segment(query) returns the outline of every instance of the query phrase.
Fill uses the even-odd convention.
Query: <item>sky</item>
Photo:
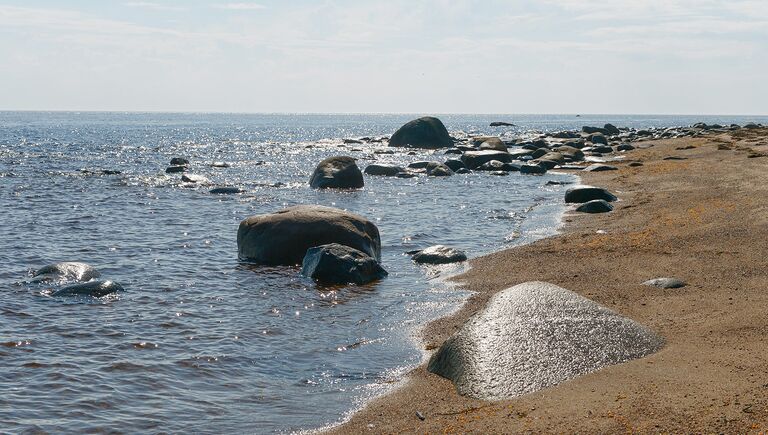
[[[462,113],[723,114],[768,115],[768,0],[316,0],[0,0],[0,110],[85,110],[209,112]]]

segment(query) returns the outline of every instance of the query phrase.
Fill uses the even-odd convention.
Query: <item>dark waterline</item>
[[[353,192],[313,191],[305,184],[315,164],[327,156],[342,154],[357,157],[361,168],[372,161],[404,164],[417,160],[444,160],[442,152],[375,154],[384,144],[342,146],[341,138],[388,135],[413,115],[275,115],[39,112],[0,112],[0,284],[0,428],[14,432],[38,429],[52,432],[121,431],[267,432],[296,430],[334,423],[367,398],[389,387],[406,370],[424,357],[413,335],[423,323],[457,308],[466,294],[443,286],[435,273],[414,266],[403,252],[439,243],[459,247],[475,256],[552,234],[560,219],[563,186],[546,185],[547,181],[569,181],[571,177],[551,172],[543,177],[470,175],[441,178],[393,179],[367,176],[365,189]],[[383,261],[390,278],[368,286],[326,289],[298,276],[298,269],[244,266],[236,261],[235,232],[241,218],[296,204],[320,204],[352,210],[373,220],[382,231]],[[685,125],[700,121],[724,123],[768,122],[766,117],[723,117],[523,115],[441,115],[450,131],[518,135],[530,130],[558,130],[608,122],[633,127]],[[26,283],[30,271],[56,261],[86,261],[128,289],[121,297],[104,300],[61,300],[40,295],[45,286]],[[207,187],[189,187],[163,172],[171,157],[183,156],[192,160],[192,173],[204,175],[219,185],[239,186],[247,193],[233,196],[210,195]],[[513,121],[518,128],[489,128],[489,121]],[[214,160],[232,163],[230,168],[209,167]],[[104,169],[122,171],[119,175],[93,175]]]

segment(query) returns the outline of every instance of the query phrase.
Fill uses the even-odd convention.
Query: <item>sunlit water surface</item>
[[[548,185],[547,181],[574,181],[564,174],[498,177],[482,173],[441,178],[402,179],[366,176],[366,187],[358,191],[314,191],[306,183],[317,162],[331,155],[352,155],[362,168],[373,161],[404,164],[418,160],[445,160],[442,152],[398,150],[395,154],[380,154],[386,143],[343,145],[342,138],[388,135],[415,115],[271,115],[0,112],[0,365],[0,431],[41,430],[52,432],[284,432],[334,424],[370,397],[384,391],[424,357],[416,335],[421,324],[456,309],[467,295],[441,283],[447,271],[423,269],[413,264],[404,252],[437,244],[456,246],[475,256],[553,234],[561,217],[563,185]],[[387,279],[368,286],[323,288],[300,276],[298,268],[246,266],[237,262],[236,230],[242,218],[298,204],[318,204],[351,210],[376,222],[382,235],[384,267],[391,273]],[[748,122],[751,118],[610,117],[445,115],[441,117],[451,132],[502,134],[510,138],[531,130],[557,130],[607,122],[636,127],[681,125],[696,122]],[[45,286],[28,283],[32,270],[57,261],[84,261],[127,288],[120,296],[97,299],[63,299],[44,296]],[[210,195],[209,188],[181,184],[179,173],[166,175],[164,169],[175,155],[191,160],[191,173],[207,176],[218,186],[239,186],[247,192],[230,196]],[[493,120],[512,120],[518,127],[488,128]],[[232,164],[228,169],[209,166],[215,160]],[[116,175],[93,175],[104,169],[122,172]]]

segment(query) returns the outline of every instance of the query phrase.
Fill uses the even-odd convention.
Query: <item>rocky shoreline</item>
[[[763,379],[768,363],[758,356],[768,351],[763,309],[768,303],[764,257],[759,241],[766,235],[768,215],[763,206],[766,197],[764,161],[768,147],[768,131],[760,126],[698,126],[650,131],[579,131],[580,139],[592,145],[579,148],[586,157],[610,158],[615,168],[583,171],[586,165],[563,161],[556,166],[565,171],[578,170],[586,182],[608,188],[620,198],[611,213],[597,214],[568,214],[563,235],[471,260],[472,269],[460,278],[474,294],[459,313],[430,323],[423,332],[426,351],[436,350],[471,318],[484,310],[491,298],[502,290],[527,281],[545,281],[571,290],[649,327],[666,339],[666,346],[650,356],[603,369],[539,391],[500,401],[483,401],[458,394],[452,382],[429,372],[426,364],[412,371],[402,388],[372,402],[330,433],[454,432],[459,433],[570,432],[600,433],[621,431],[660,432],[748,432],[768,429],[768,390]],[[605,134],[611,153],[597,157],[589,135]],[[547,152],[557,152],[551,144],[554,135],[537,139],[549,144]],[[633,146],[630,158],[611,158],[626,153]]]

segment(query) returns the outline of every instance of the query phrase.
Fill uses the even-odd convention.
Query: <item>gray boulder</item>
[[[595,127],[587,126],[583,126],[581,131],[587,134],[593,134],[597,133],[604,134],[609,134],[608,130],[604,128]]]
[[[414,262],[421,264],[445,264],[466,261],[467,257],[465,253],[459,250],[441,245],[437,245],[415,252],[412,258]]]
[[[185,165],[189,165],[190,163],[188,159],[183,157],[175,157],[170,160],[170,165],[173,166]]]
[[[194,174],[183,174],[181,178],[182,181],[187,183],[202,184],[211,184],[211,181],[207,178],[203,176]]]
[[[99,298],[107,295],[113,293],[124,291],[123,287],[119,284],[112,281],[93,280],[88,282],[70,285],[57,290],[51,293],[50,296],[58,297],[73,296],[85,296]]]
[[[88,264],[80,262],[61,262],[42,267],[34,273],[32,282],[65,282],[74,281],[83,282],[98,278],[101,276],[100,272]]]
[[[332,284],[344,284],[348,283],[363,284],[384,278],[388,274],[375,259],[364,253],[351,247],[334,243],[319,246],[308,249],[302,263],[302,275],[323,283]]]
[[[394,176],[401,172],[405,170],[403,168],[395,165],[375,164],[370,164],[364,170],[365,174],[376,176]]]
[[[603,128],[607,133],[607,134],[614,135],[620,134],[620,129],[615,126],[609,123],[606,123]]]
[[[326,159],[319,163],[312,175],[309,183],[310,187],[318,189],[329,188],[362,188],[364,184],[363,176],[356,164],[354,158],[345,156],[334,156]]]
[[[474,169],[492,160],[497,160],[506,163],[512,161],[512,156],[507,152],[503,151],[485,150],[479,151],[469,151],[464,153],[461,157],[462,162],[470,169]]]
[[[454,175],[454,171],[449,167],[443,163],[435,162],[431,162],[426,168],[427,175],[436,177],[449,176]]]
[[[245,191],[244,190],[238,187],[217,187],[219,188],[214,188],[209,191],[212,194],[237,194],[242,193]]]
[[[450,168],[454,172],[459,170],[460,169],[466,168],[466,166],[461,160],[455,159],[450,159],[445,162],[446,166]]]
[[[591,142],[594,144],[608,145],[608,141],[605,135],[604,135],[600,133],[595,133],[597,134],[592,134],[587,137],[587,141]]]
[[[489,137],[479,145],[479,150],[491,150],[507,152],[507,145],[503,142],[497,137]]]
[[[617,151],[630,151],[635,149],[635,147],[633,145],[625,143],[619,144],[616,148]]]
[[[514,126],[516,125],[511,123],[505,122],[501,122],[497,121],[495,122],[491,122],[490,125],[491,127],[508,126]]]
[[[525,164],[520,166],[519,171],[521,174],[532,175],[539,175],[544,174],[548,171],[546,168],[537,164]]]
[[[457,333],[447,340],[431,358],[428,364],[428,370],[452,381],[460,394],[482,400],[501,400],[540,390],[608,366],[643,357],[655,352],[663,346],[663,339],[645,327],[571,291],[544,282],[528,282],[503,290],[491,298],[484,310],[470,318]]]
[[[617,197],[605,189],[592,186],[579,186],[568,189],[565,194],[565,203],[584,203],[592,200],[601,199],[609,202],[616,201]]]
[[[643,283],[643,285],[666,289],[680,288],[685,286],[687,284],[682,280],[675,278],[663,277],[649,280]]]
[[[436,148],[453,147],[453,141],[444,125],[438,118],[432,117],[423,117],[407,123],[398,129],[389,140],[389,146],[398,147],[403,147],[408,146],[420,148]]]
[[[597,199],[581,204],[575,211],[586,213],[604,213],[609,212],[613,210],[613,206],[606,201],[601,199]]]
[[[308,248],[332,243],[336,243],[354,248],[378,260],[380,259],[381,245],[379,230],[373,223],[361,216],[340,209],[311,205],[300,205],[281,210],[276,213],[252,216],[242,221],[239,226],[237,237],[239,260],[267,265],[290,265],[301,264]]]

